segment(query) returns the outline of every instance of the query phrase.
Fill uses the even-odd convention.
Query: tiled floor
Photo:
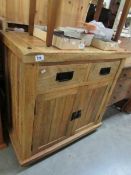
[[[0,152],[0,175],[17,175],[15,174],[24,175],[131,175],[131,114],[129,115],[123,113],[119,113],[119,112],[113,109],[114,110],[109,110],[106,114],[102,127],[100,128],[94,133],[86,137],[48,158],[39,162],[32,166],[24,168],[20,167],[18,163],[13,150],[11,146],[8,148]]]

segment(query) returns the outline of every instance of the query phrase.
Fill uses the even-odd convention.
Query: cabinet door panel
[[[93,124],[91,125],[95,124],[99,110],[106,95],[109,88],[109,85],[107,84],[103,85],[94,87],[86,86],[82,88],[81,89],[78,96],[74,106],[76,107],[72,110],[81,110],[81,117],[75,120],[73,128],[72,134],[76,134],[75,133],[80,131],[84,129],[90,125]],[[76,103],[80,102],[79,103],[79,104]]]
[[[73,105],[76,97],[77,91],[77,89],[70,90],[66,91],[65,90],[65,95],[62,91],[60,97],[60,92],[54,92],[51,94],[52,93],[42,95],[38,95],[36,100],[35,119],[34,124],[33,151],[36,152],[40,150],[50,146],[68,137],[70,126],[71,120],[70,122],[70,117],[72,113]]]
[[[95,125],[96,119],[98,116],[99,111],[109,89],[109,83],[104,83],[106,84],[93,85],[74,88],[66,90],[56,91],[37,96],[36,100],[35,117],[34,123],[33,144],[33,153],[35,153],[54,145],[55,144],[83,130],[88,128],[91,125]]]

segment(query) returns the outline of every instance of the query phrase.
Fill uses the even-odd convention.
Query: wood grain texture
[[[89,81],[99,81],[97,80],[101,81],[105,79],[113,77],[116,73],[116,69],[117,71],[120,64],[120,61],[115,61],[113,62],[106,62],[102,63],[101,61],[101,63],[97,63],[93,64],[91,68],[90,73],[88,80]],[[110,73],[106,75],[101,75],[100,72],[102,69],[102,68],[106,68],[104,69],[108,68],[110,69]]]
[[[39,93],[46,92],[57,89],[63,87],[63,88],[68,86],[77,85],[77,86],[87,81],[87,79],[89,72],[89,66],[88,64],[82,65],[84,64],[70,64],[70,66],[68,65],[63,65],[45,66],[40,66],[39,71],[39,75],[37,89]],[[59,73],[63,73],[66,72],[72,72],[73,76],[71,80],[67,81],[63,81],[63,82],[56,81],[57,74]]]
[[[63,51],[53,48],[47,48],[40,40],[34,39],[34,37],[24,34],[19,34],[11,32],[2,34],[2,40],[7,47],[6,66],[7,85],[11,99],[10,100],[12,124],[12,129],[10,132],[10,137],[18,158],[21,165],[26,165],[36,161],[37,160],[48,155],[74,141],[84,136],[88,133],[94,130],[101,125],[102,117],[110,98],[113,89],[124,64],[124,60],[129,53],[125,53],[122,51],[101,51],[98,49],[88,48],[83,51]],[[57,73],[62,73],[69,72],[74,71],[74,76],[69,81],[65,82],[64,81],[56,82],[56,77]],[[106,67],[111,67],[111,70],[107,76],[100,75],[100,69]],[[45,58],[44,62],[36,62],[35,58],[36,54],[44,54]],[[81,110],[81,115],[76,115]],[[35,59],[31,63],[30,59]],[[28,49],[29,45],[32,49]]]
[[[87,14],[88,4],[89,6],[89,0],[71,0],[69,1],[65,0],[61,0],[61,4],[59,12],[59,16],[57,22],[56,21],[56,26],[77,26],[79,22],[80,21],[84,22]],[[25,24],[29,24],[29,14],[30,0],[12,0],[10,4],[10,0],[0,0],[0,16],[6,17],[8,21],[12,21],[14,23]],[[35,20],[35,24],[40,25],[47,25],[47,18],[48,0],[37,0],[36,3],[37,3],[36,8]]]
[[[44,42],[37,38],[32,36],[29,36],[28,33],[5,32],[4,32],[1,33],[1,38],[3,38],[3,42],[10,48],[14,50],[17,56],[21,56],[22,61],[26,63],[35,63],[35,57],[31,55],[41,54],[39,53],[44,54],[45,57],[44,63],[52,62],[52,63],[77,61],[81,62],[88,61],[95,61],[117,59],[121,59],[129,57],[131,53],[131,51],[125,51],[122,49],[117,50],[119,51],[104,51],[91,47],[86,47],[84,51],[78,50],[60,50],[54,47],[48,48],[47,46],[46,48],[45,42]],[[113,53],[113,58],[112,56]]]
[[[111,83],[111,85],[108,92],[107,99],[106,97],[105,102],[102,106],[101,104],[102,109],[99,115],[98,120],[98,124],[102,119],[103,115],[108,105],[112,94],[114,90],[118,79],[121,73],[125,63],[125,60],[122,60],[119,66],[117,73],[115,75],[114,79]]]
[[[5,19],[6,15],[6,0],[0,0],[0,17],[4,17]]]
[[[15,0],[9,1],[11,0],[5,0],[6,2],[6,16],[5,16],[8,21],[21,24],[29,24],[29,8],[30,4],[29,0]]]
[[[101,105],[104,98],[105,96],[105,99],[107,95],[106,93],[108,89],[109,91],[108,86],[111,84],[109,83],[102,83],[104,84],[99,84],[99,86],[94,84],[90,86],[85,86],[81,88],[80,89],[77,95],[74,106],[73,111],[76,111],[81,110],[81,114],[82,114],[80,118],[75,121],[72,131],[72,134],[74,134],[86,129],[87,128],[92,125],[94,125],[97,119],[99,110]]]

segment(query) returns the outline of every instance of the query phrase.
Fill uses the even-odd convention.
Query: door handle
[[[63,72],[57,73],[56,77],[56,81],[62,82],[72,80],[74,73],[74,71],[69,71],[71,72]]]
[[[81,110],[80,110],[76,112],[73,112],[71,117],[71,121],[77,119],[81,117]]]
[[[105,68],[101,68],[100,73],[100,75],[106,75],[110,74],[111,70],[111,67],[107,67]]]

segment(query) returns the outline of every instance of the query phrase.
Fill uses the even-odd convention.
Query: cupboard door
[[[71,120],[70,119],[72,112],[73,105],[78,91],[78,88],[73,88],[73,89],[57,91],[54,92],[41,95],[38,95],[36,99],[35,116],[34,124],[33,143],[33,151],[34,153],[46,148],[47,148],[67,138],[69,133]]]
[[[110,87],[109,83],[105,83],[107,84],[90,86],[85,86],[81,88],[78,94],[73,108],[73,112],[78,111],[79,111],[80,115],[77,119],[74,120],[74,124],[72,132],[72,134],[76,134],[76,133],[88,128],[89,127],[95,125],[99,114],[99,110],[101,109],[106,98]]]

